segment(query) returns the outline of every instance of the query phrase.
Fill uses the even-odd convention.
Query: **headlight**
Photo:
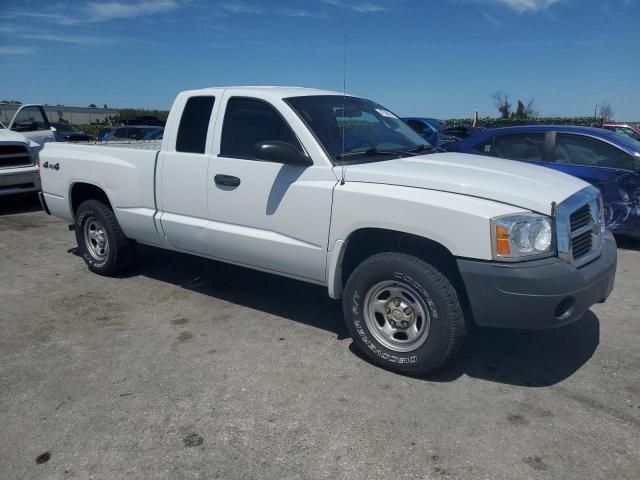
[[[555,254],[555,247],[552,222],[551,217],[535,214],[520,214],[500,217],[492,219],[493,258],[497,260],[508,261],[516,261],[551,256]]]

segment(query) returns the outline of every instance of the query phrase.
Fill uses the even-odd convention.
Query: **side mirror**
[[[308,166],[313,164],[312,160],[308,157],[304,155],[294,146],[288,142],[276,141],[266,141],[264,142],[259,142],[254,145],[254,152],[255,158],[259,160],[289,165]]]

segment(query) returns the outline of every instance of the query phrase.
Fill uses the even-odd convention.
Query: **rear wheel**
[[[414,374],[424,374],[438,369],[455,356],[462,346],[466,335],[466,325],[456,290],[442,273],[421,259],[401,253],[390,252],[375,255],[367,259],[354,270],[347,283],[343,300],[345,320],[356,345],[372,362],[398,372]]]
[[[76,225],[75,230],[77,244],[82,256],[90,270],[101,275],[113,275],[126,269],[132,264],[135,256],[136,243],[126,237],[122,231],[112,210],[107,206],[96,200],[89,200],[82,203],[78,208],[76,215]]]

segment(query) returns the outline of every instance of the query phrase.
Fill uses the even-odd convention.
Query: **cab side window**
[[[302,152],[302,148],[292,130],[275,108],[263,101],[250,98],[232,97],[227,104],[222,132],[220,155],[225,157],[247,159],[255,159],[256,144],[267,141],[277,141],[290,143]]]
[[[557,163],[573,165],[614,168],[634,171],[634,160],[631,155],[608,143],[598,139],[582,135],[572,134],[564,134],[560,133],[556,135],[555,157]]]
[[[488,148],[486,144],[482,144],[480,152],[501,158],[528,161],[543,161],[544,157],[544,153],[545,133],[518,133],[516,134],[507,134],[494,137],[493,142]]]
[[[176,151],[188,153],[204,154],[205,152],[208,128],[215,99],[213,96],[195,96],[189,98],[185,105],[180,122],[176,142]]]

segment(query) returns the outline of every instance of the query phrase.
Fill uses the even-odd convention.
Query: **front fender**
[[[345,248],[351,234],[365,228],[373,228],[419,236],[440,244],[452,253],[454,257],[482,260],[492,260],[490,218],[502,215],[527,212],[526,209],[485,199],[446,192],[391,185],[348,182],[335,188],[327,262],[327,280],[329,295],[333,298],[339,298],[342,290],[341,266]]]

